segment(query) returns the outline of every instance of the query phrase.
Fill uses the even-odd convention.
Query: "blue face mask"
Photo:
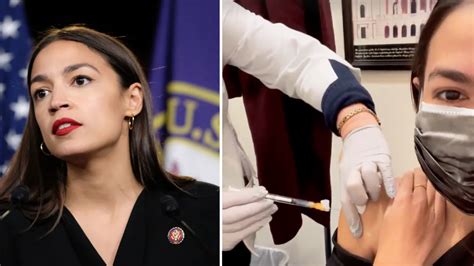
[[[416,116],[415,141],[415,149],[418,160],[423,170],[434,187],[454,205],[462,211],[470,215],[474,214],[474,109],[461,108],[429,104],[421,102],[420,109]]]

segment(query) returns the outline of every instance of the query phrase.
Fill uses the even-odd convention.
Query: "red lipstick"
[[[56,120],[53,124],[52,129],[52,133],[55,135],[59,136],[63,136],[68,134],[77,128],[81,126],[82,126],[82,124],[70,118],[63,118]]]

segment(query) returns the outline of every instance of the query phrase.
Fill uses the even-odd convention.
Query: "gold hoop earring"
[[[134,126],[135,117],[133,116],[131,116],[130,118],[129,116],[128,125],[130,131],[133,130]]]
[[[40,145],[40,149],[45,156],[51,156],[52,154],[46,151],[46,148],[44,147],[44,143],[43,141]]]

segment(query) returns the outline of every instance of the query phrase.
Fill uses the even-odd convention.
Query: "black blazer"
[[[219,265],[219,190],[216,186],[196,181],[190,183],[183,188],[194,196],[192,197],[176,189],[165,193],[174,197],[178,203],[180,215],[177,219],[171,214],[163,210],[161,201],[163,193],[155,189],[145,189],[137,199],[118,249],[114,265]],[[22,232],[31,222],[20,211],[16,210],[11,213],[0,224],[0,266],[25,265],[55,265],[82,266],[106,265],[94,248],[70,212],[65,208],[59,224],[50,234],[45,235],[53,224],[54,218],[42,221],[26,232]],[[171,244],[168,234],[171,228],[180,227],[184,233],[184,238],[180,244]],[[184,221],[195,233],[190,232],[179,220]]]

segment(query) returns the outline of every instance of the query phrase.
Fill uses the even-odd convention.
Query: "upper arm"
[[[194,217],[190,217],[198,229],[205,238],[208,243],[211,250],[215,251],[219,251],[220,215],[220,206],[219,208],[220,192],[219,187],[205,182],[195,181],[192,186],[192,188],[188,190],[195,198],[188,198],[190,211]]]
[[[347,72],[351,72],[358,76],[359,72],[338,55],[311,36],[289,28],[281,23],[272,23],[240,6],[232,1],[226,0],[223,4],[223,21],[222,25],[223,43],[223,56],[224,64],[229,64],[235,66],[257,78],[270,88],[278,89],[290,97],[301,99],[318,110],[322,112],[322,100],[326,89],[338,79],[338,74],[333,68],[330,60],[338,61],[347,68]]]
[[[12,247],[12,242],[10,234],[6,225],[4,221],[0,221],[0,265],[3,266],[16,265],[14,262]]]
[[[360,83],[360,70],[352,66],[340,56],[311,36],[290,28],[281,23],[273,23],[253,13],[230,0],[223,0],[222,17],[223,65],[232,65],[249,74],[259,79],[266,87],[279,90],[290,97],[302,100],[324,114],[325,122],[333,132],[337,134],[336,120],[339,111],[350,104],[361,103],[375,111],[373,101],[370,95]]]
[[[374,259],[377,249],[379,232],[386,207],[390,200],[384,191],[381,191],[379,200],[377,202],[369,201],[365,211],[361,216],[361,220],[363,228],[363,235],[358,239],[354,238],[351,233],[343,212],[341,211],[339,219],[337,235],[338,244],[348,251],[353,254],[370,260]]]

